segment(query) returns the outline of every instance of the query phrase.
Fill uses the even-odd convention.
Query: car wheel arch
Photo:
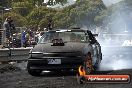
[[[89,45],[85,46],[83,50],[85,56],[86,55],[89,53],[91,53],[92,56],[94,52],[93,53],[93,48],[91,44],[87,44]]]

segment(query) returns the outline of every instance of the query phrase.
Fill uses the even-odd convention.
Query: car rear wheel
[[[28,73],[33,76],[40,76],[40,75],[42,71],[41,70],[37,70],[31,69],[29,68],[31,67],[29,63],[28,62],[27,67]]]
[[[91,73],[92,71],[93,73],[93,69],[92,60],[91,53],[88,53],[85,58],[84,63],[84,67],[86,74],[86,75]]]
[[[41,72],[40,70],[34,70],[28,69],[28,73],[33,76],[40,76]]]

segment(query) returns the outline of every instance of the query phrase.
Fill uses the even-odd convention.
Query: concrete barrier
[[[28,58],[29,52],[32,48],[33,47],[28,47],[26,48],[9,48],[11,49],[8,48],[0,49],[0,61],[7,61],[18,60],[16,61],[21,60],[27,60]]]

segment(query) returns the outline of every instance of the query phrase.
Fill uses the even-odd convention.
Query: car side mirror
[[[90,43],[92,44],[96,43],[96,40],[91,40]]]
[[[97,37],[99,35],[97,34],[93,34],[94,37]]]

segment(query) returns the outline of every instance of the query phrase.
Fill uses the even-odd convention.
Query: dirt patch
[[[15,66],[11,64],[3,64],[5,65],[1,65],[0,68],[0,73],[11,72],[16,71],[20,71],[21,69],[20,68]]]

